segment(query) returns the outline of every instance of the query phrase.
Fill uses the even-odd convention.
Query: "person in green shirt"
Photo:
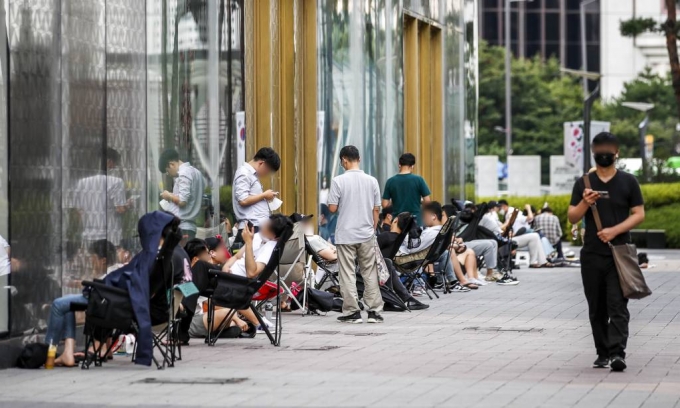
[[[431,193],[424,179],[420,176],[413,174],[413,170],[416,163],[416,159],[414,155],[410,153],[404,153],[399,160],[399,173],[387,180],[382,199],[382,207],[393,206],[393,214],[399,214],[403,212],[409,212],[417,217],[418,223],[422,225],[420,217],[421,207],[421,202],[429,202]]]

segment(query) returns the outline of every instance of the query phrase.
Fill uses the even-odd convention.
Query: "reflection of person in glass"
[[[266,177],[279,170],[281,163],[278,153],[268,146],[258,150],[253,159],[243,165],[236,171],[233,182],[233,189],[232,202],[238,230],[234,243],[242,243],[242,231],[249,221],[255,228],[255,232],[259,231],[260,223],[268,219],[270,214],[269,202],[278,196],[278,192],[271,190],[264,191],[263,187],[259,179]]]
[[[159,170],[175,179],[172,193],[165,189],[160,195],[161,199],[165,200],[170,203],[170,208],[162,208],[173,213],[181,219],[180,228],[182,231],[184,241],[195,237],[197,229],[196,219],[200,213],[205,185],[204,179],[200,171],[194,167],[188,162],[183,162],[179,157],[179,153],[173,149],[167,149],[161,155],[159,161]]]
[[[129,209],[132,204],[126,197],[124,181],[119,177],[107,174],[100,174],[80,179],[75,188],[76,207],[79,211],[83,226],[83,239],[89,243],[99,240],[108,239],[116,245],[121,241],[123,228],[122,215]],[[107,173],[115,169],[120,161],[120,155],[114,148],[107,148],[106,165]],[[107,191],[105,200],[97,199],[101,191]]]

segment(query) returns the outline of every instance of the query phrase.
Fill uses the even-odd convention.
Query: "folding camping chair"
[[[423,281],[428,297],[432,300],[431,291],[439,299],[438,295],[430,285],[427,280],[422,277],[427,266],[435,263],[450,246],[453,238],[454,230],[452,226],[454,222],[454,218],[449,218],[443,226],[434,241],[424,259],[420,261],[416,262],[411,265],[399,265],[395,264],[396,269],[407,277],[405,287],[411,291],[416,282]],[[444,284],[447,285],[446,280],[444,276]]]
[[[519,213],[519,209],[515,209],[515,211],[511,214],[506,230],[502,233],[502,237],[505,238],[512,239],[513,233],[513,226]],[[513,267],[512,266],[513,259],[512,258],[512,251],[516,244],[512,240],[511,245],[508,247],[507,254],[505,261],[504,272],[508,274],[512,274]]]
[[[276,307],[276,330],[273,336],[256,307],[252,303],[253,297],[275,272],[278,267],[285,243],[292,236],[292,230],[286,230],[278,241],[269,261],[261,273],[255,278],[251,279],[218,270],[209,270],[208,274],[211,281],[211,294],[208,300],[208,315],[207,320],[209,328],[213,327],[216,307],[230,308],[230,312],[220,321],[216,332],[209,330],[206,341],[209,346],[214,346],[217,340],[239,310],[251,309],[273,345],[279,346],[282,332],[281,313],[280,307]],[[280,306],[281,278],[277,274],[277,301]]]
[[[306,268],[308,273],[309,274],[312,269],[312,262],[324,271],[324,275],[318,283],[314,285],[315,289],[321,289],[328,280],[332,286],[339,286],[339,281],[337,276],[338,272],[337,270],[332,270],[330,265],[338,265],[338,261],[331,262],[326,260],[316,253],[305,237],[305,248],[308,256],[308,260]]]
[[[302,223],[298,221],[294,226],[291,237],[287,240],[283,249],[277,270],[274,272],[277,278],[280,278],[282,288],[301,310],[303,315],[305,314],[304,307],[299,302],[289,286],[286,284],[286,280],[293,272],[297,263],[302,259],[306,248],[306,240]]]

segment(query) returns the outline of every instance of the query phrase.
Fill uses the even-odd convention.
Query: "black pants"
[[[629,324],[630,316],[627,306],[628,300],[623,295],[613,257],[586,253],[581,252],[581,272],[584,289],[589,309],[589,317],[592,329],[597,355],[607,357],[617,356],[625,357],[625,350],[629,333]]]

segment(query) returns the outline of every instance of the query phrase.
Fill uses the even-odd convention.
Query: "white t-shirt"
[[[381,196],[378,181],[373,177],[366,174],[361,170],[348,170],[343,174],[332,179],[328,200],[328,205],[338,205],[338,216],[334,242],[338,245],[347,244],[361,244],[375,238],[374,209],[381,206]]]
[[[266,265],[269,261],[276,246],[277,242],[275,241],[270,241],[264,242],[259,232],[253,236],[253,252],[256,263],[261,263]],[[245,258],[243,256],[231,266],[230,273],[245,277],[247,277],[245,262]],[[244,247],[241,251],[245,251]]]
[[[11,263],[8,253],[7,255],[7,250],[10,246],[6,240],[0,235],[0,276],[9,275],[11,267]]]
[[[440,232],[442,227],[441,225],[437,225],[424,229],[421,234],[420,239],[420,244],[416,247],[408,248],[408,244],[410,239],[409,235],[405,240],[400,247],[399,254],[402,255],[411,254],[419,252],[432,246],[437,236]]]
[[[83,224],[83,238],[92,241],[104,239],[109,239],[114,245],[118,245],[122,237],[122,215],[116,212],[116,207],[121,207],[126,205],[125,189],[123,179],[108,175],[96,175],[79,180],[74,191],[75,199],[75,207],[81,211]],[[106,190],[106,196],[100,195]]]
[[[496,234],[502,234],[502,225],[498,218],[497,214],[494,212],[489,212],[483,216],[479,224],[479,225],[484,227]]]

